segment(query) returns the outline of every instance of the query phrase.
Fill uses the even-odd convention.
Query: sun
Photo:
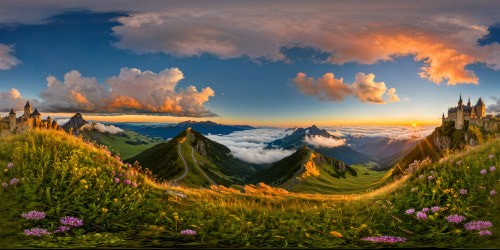
[[[415,127],[416,127],[416,123],[413,123],[412,126]]]

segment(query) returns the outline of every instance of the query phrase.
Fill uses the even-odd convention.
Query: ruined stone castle
[[[52,120],[50,116],[45,120],[42,120],[42,116],[40,112],[36,109],[32,112],[32,108],[28,100],[24,108],[24,115],[18,117],[12,108],[9,115],[5,117],[1,120],[4,125],[12,132],[17,133],[22,133],[31,129],[34,128],[59,129],[57,122]]]
[[[448,114],[446,118],[443,112],[442,121],[443,124],[448,121],[454,121],[455,125],[455,129],[463,129],[466,121],[470,124],[475,124],[479,126],[483,126],[487,125],[489,121],[493,118],[493,115],[486,115],[486,106],[482,100],[482,98],[480,98],[475,106],[471,106],[470,97],[466,105],[463,104],[461,94],[457,106],[448,109]]]

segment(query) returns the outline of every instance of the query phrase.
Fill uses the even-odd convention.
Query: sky
[[[134,1],[130,0],[84,1],[24,0],[0,1],[0,111],[21,110],[28,99],[41,113],[59,116],[81,112],[90,120],[119,122],[177,122],[187,120],[211,120],[219,123],[276,126],[406,125],[434,125],[440,123],[442,113],[457,103],[461,93],[465,103],[470,96],[473,105],[481,97],[488,107],[488,112],[496,114],[500,111],[500,30],[499,1],[464,1],[460,0],[428,1],[302,1],[238,1],[234,0],[194,1]]]

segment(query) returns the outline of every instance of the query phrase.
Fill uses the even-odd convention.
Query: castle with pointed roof
[[[484,126],[486,121],[487,122],[494,116],[490,115],[486,115],[486,106],[482,100],[482,98],[480,98],[475,106],[471,106],[470,97],[466,105],[464,105],[462,99],[461,94],[457,106],[448,109],[448,114],[446,118],[443,112],[442,119],[443,124],[448,121],[454,121],[455,125],[455,129],[463,129],[464,125],[465,125],[466,121],[470,124],[475,124],[479,126]]]
[[[45,120],[42,120],[42,116],[40,112],[36,109],[32,112],[32,108],[28,100],[24,108],[24,113],[22,116],[18,117],[12,108],[8,116],[3,118],[2,120],[4,123],[8,123],[7,127],[11,132],[18,133],[22,133],[31,129],[34,128],[59,129],[57,122],[52,120],[50,116]]]

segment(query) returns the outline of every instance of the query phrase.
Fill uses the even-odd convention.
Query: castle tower
[[[28,120],[30,117],[30,115],[32,111],[31,105],[30,104],[28,100],[24,108],[24,114],[23,116],[25,120]]]
[[[467,107],[471,108],[469,107],[471,107],[470,96],[468,99]]]
[[[463,105],[463,103],[462,98],[460,93],[459,103],[458,101],[458,106],[460,109]]]
[[[464,114],[463,103],[462,98],[460,93],[460,96],[458,104],[456,111],[455,124],[455,129],[462,129],[464,125]]]
[[[52,128],[52,119],[49,115],[47,118],[47,126],[48,128]]]
[[[444,126],[446,119],[445,121],[445,116],[443,112],[442,117],[442,123]]]
[[[474,107],[476,115],[476,117],[480,119],[486,116],[486,106],[482,100],[482,98],[480,97],[475,107]]]
[[[36,126],[40,126],[41,124],[41,115],[37,109],[35,109],[35,110],[32,114],[31,116],[34,118],[34,125]]]
[[[9,114],[9,123],[10,131],[13,131],[16,127],[16,114],[13,110],[12,108]]]

